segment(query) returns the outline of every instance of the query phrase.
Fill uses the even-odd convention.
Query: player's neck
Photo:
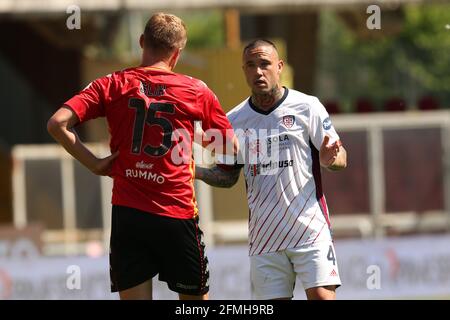
[[[150,55],[143,54],[142,58],[141,67],[146,67],[164,70],[168,71],[172,71],[172,69],[171,64],[163,59],[157,58]]]
[[[271,109],[276,103],[278,103],[283,96],[285,88],[278,86],[274,87],[269,93],[260,94],[252,92],[252,102],[257,108],[262,110],[263,111],[267,111]]]
[[[168,64],[163,61],[158,61],[154,62],[148,61],[144,61],[141,63],[141,67],[152,68],[159,69],[167,71],[172,71],[172,69]]]

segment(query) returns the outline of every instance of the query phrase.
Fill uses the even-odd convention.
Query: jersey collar
[[[142,66],[144,67],[139,67],[146,71],[150,71],[164,73],[175,73],[172,71],[164,68],[148,66]]]

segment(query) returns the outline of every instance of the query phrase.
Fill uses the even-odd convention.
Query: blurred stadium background
[[[285,85],[319,97],[331,115],[349,153],[349,167],[339,174],[323,172],[323,183],[330,210],[340,268],[344,284],[338,291],[338,297],[346,299],[450,298],[450,2],[425,0],[271,0],[219,0],[150,1],[138,0],[109,1],[87,0],[0,0],[0,99],[3,105],[0,131],[0,299],[117,299],[109,293],[108,254],[111,179],[93,176],[55,144],[46,131],[46,120],[66,100],[96,78],[120,69],[138,64],[140,56],[138,40],[147,18],[155,11],[167,11],[181,16],[188,25],[189,42],[176,71],[202,79],[216,92],[225,110],[229,110],[249,94],[241,69],[241,50],[246,41],[258,37],[272,39],[277,43],[288,65],[282,78]],[[250,291],[246,251],[247,209],[243,177],[237,186],[228,190],[211,188],[202,183],[196,184],[201,220],[209,248],[211,277],[211,299],[249,299]],[[105,120],[100,119],[81,126],[78,131],[98,155],[109,153]],[[381,7],[381,29],[367,29],[368,6],[373,4]],[[80,29],[68,29],[66,23],[73,13],[70,5],[77,5],[81,11]],[[156,282],[156,298],[175,299],[163,283]],[[76,274],[70,266],[80,267],[81,288],[69,285]],[[296,298],[304,298],[300,284]]]

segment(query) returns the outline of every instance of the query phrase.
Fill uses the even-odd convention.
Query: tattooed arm
[[[228,170],[221,169],[220,167],[216,166],[209,168],[202,167],[196,166],[195,169],[195,178],[203,181],[211,186],[225,188],[229,188],[236,184],[238,180],[241,168],[239,168]]]

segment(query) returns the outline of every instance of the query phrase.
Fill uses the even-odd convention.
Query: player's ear
[[[172,54],[170,59],[169,64],[172,68],[172,69],[175,68],[176,65],[181,54],[182,48],[177,48],[179,49],[175,49]]]
[[[141,34],[139,41],[140,46],[143,50],[144,46],[144,34]]]
[[[282,71],[284,66],[284,61],[280,59],[278,62],[278,74],[281,74]]]

